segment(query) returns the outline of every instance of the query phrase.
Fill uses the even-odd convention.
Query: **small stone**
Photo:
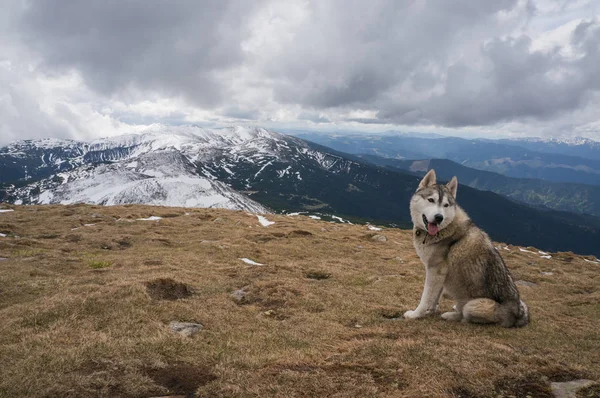
[[[181,335],[185,337],[190,337],[196,334],[199,330],[203,328],[203,324],[195,323],[172,321],[169,325],[172,331]]]
[[[247,296],[246,288],[242,288],[242,289],[235,290],[235,291],[231,293],[231,295],[236,302],[240,303],[244,301],[246,294]]]
[[[395,256],[395,260],[401,263],[404,263],[404,261],[401,257],[397,256],[396,258]]]
[[[590,386],[596,383],[592,380],[580,379],[567,382],[551,382],[551,388],[552,392],[556,398],[575,398],[578,391],[582,389]]]
[[[519,280],[515,282],[516,285],[521,286],[532,287],[537,286],[537,284],[532,282],[521,280]]]
[[[275,310],[268,310],[264,312],[264,315],[268,316],[272,316],[276,314]]]
[[[387,238],[383,235],[373,235],[371,239],[375,241],[382,242],[386,242],[387,240]]]

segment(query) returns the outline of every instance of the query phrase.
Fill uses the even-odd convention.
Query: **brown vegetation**
[[[418,304],[424,278],[424,269],[415,254],[409,232],[392,228],[379,231],[388,241],[374,241],[366,226],[320,222],[305,217],[267,216],[275,225],[262,227],[254,215],[226,210],[165,208],[145,206],[108,207],[77,205],[15,207],[15,211],[0,214],[0,261],[0,397],[53,397],[147,397],[167,394],[206,397],[380,397],[454,396],[458,397],[549,396],[549,382],[582,378],[600,380],[600,265],[571,253],[552,254],[552,259],[543,259],[533,247],[524,252],[513,246],[500,250],[516,280],[531,282],[518,287],[532,314],[532,323],[521,330],[447,322],[437,317],[414,321],[402,320],[400,314]],[[173,321],[200,322],[205,328],[189,339],[172,332],[167,325]],[[448,311],[453,303],[443,298],[441,310]],[[151,216],[163,216],[160,221],[136,221]],[[250,265],[239,259],[246,258],[265,265]],[[592,386],[582,393],[593,394],[599,390]]]

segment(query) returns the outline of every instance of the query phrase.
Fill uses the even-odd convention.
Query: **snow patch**
[[[247,258],[239,258],[239,260],[243,261],[245,263],[252,265],[262,266],[265,264],[258,263],[254,261]]]
[[[270,221],[265,218],[264,216],[258,215],[257,216],[258,220],[260,224],[264,227],[267,227],[273,224],[275,224],[275,222]]]
[[[0,237],[5,237],[8,235],[1,233],[0,232]]]
[[[312,215],[309,215],[310,218],[316,220],[321,220],[321,217]]]
[[[599,263],[600,265],[600,260],[596,259],[596,261],[585,259],[587,258],[583,258],[584,261],[594,263]]]
[[[553,257],[550,255],[543,255],[539,257],[546,259],[550,259]]]
[[[518,249],[522,252],[532,253],[536,254],[532,251],[531,251],[521,248]]]
[[[371,225],[368,225],[368,229],[374,231],[381,231],[382,229],[383,228],[379,228]]]
[[[157,221],[162,219],[162,217],[156,216],[151,216],[147,218],[139,218],[136,220],[147,221]]]
[[[15,210],[12,209],[0,209],[0,213],[11,212]]]

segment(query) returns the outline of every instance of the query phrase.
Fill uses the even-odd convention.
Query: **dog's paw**
[[[454,321],[456,322],[462,320],[463,317],[461,313],[454,311],[450,311],[452,312],[446,312],[441,315],[442,318],[449,321]]]
[[[409,310],[404,313],[403,316],[406,319],[415,319],[423,317],[423,314],[420,313],[415,310]]]

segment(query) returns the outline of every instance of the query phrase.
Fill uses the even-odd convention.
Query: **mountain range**
[[[534,178],[557,182],[564,182],[600,185],[600,144],[590,140],[581,140],[573,142],[562,142],[538,140],[500,140],[466,139],[454,137],[434,138],[413,137],[401,134],[349,134],[299,133],[295,136],[350,154],[367,154],[390,158],[409,159],[448,159],[465,166],[481,170],[490,171],[517,178]]]
[[[386,158],[373,155],[361,155],[360,158],[376,165],[389,167],[422,176],[429,170],[435,169],[438,177],[444,180],[450,180],[454,175],[463,184],[479,190],[491,191],[525,204],[535,207],[586,214],[600,217],[600,186],[574,183],[552,182],[539,179],[518,178],[508,177],[501,174],[467,167],[447,159],[435,159],[413,160]]]
[[[358,157],[297,138],[257,128],[206,129],[195,126],[157,126],[141,134],[114,137],[88,142],[61,140],[20,141],[0,149],[0,201],[18,204],[71,203],[83,202],[109,205],[114,204],[137,203],[171,206],[231,208],[255,212],[310,212],[344,218],[351,221],[370,221],[389,225],[410,226],[408,203],[419,182],[419,177],[410,172],[376,166]],[[462,184],[459,189],[459,202],[479,225],[489,232],[494,240],[527,246],[535,246],[549,251],[570,250],[585,254],[599,255],[600,220],[594,217],[534,208],[491,192],[480,191]]]

